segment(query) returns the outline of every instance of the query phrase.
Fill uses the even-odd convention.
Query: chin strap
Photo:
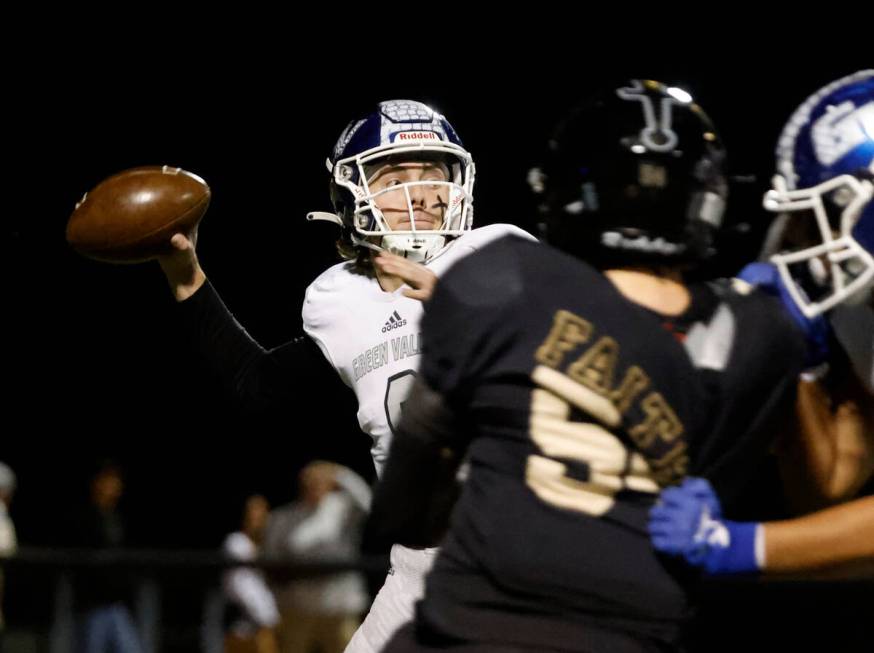
[[[446,246],[446,238],[440,235],[412,236],[408,234],[386,234],[381,239],[381,248],[417,263],[424,263],[432,258]],[[421,241],[421,246],[412,246],[410,241]]]
[[[352,239],[354,244],[378,252],[387,251],[419,263],[424,263],[434,257],[446,247],[447,241],[445,236],[432,234],[416,237],[409,234],[389,234],[381,236],[379,245],[353,234]],[[306,214],[307,221],[323,221],[332,223],[342,227],[344,223],[341,217],[334,213],[316,211]],[[415,247],[410,245],[411,238],[421,241],[421,246]]]

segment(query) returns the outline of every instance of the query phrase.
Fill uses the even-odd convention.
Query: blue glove
[[[680,486],[667,488],[662,491],[659,502],[651,509],[648,527],[653,545],[658,551],[672,555],[682,555],[689,564],[702,568],[710,574],[746,573],[758,570],[755,541],[759,524],[735,522],[722,518],[719,500],[709,483],[701,478],[687,478]]]
[[[802,332],[807,344],[807,352],[804,364],[805,368],[815,367],[825,362],[828,357],[828,345],[830,330],[830,326],[827,320],[822,314],[810,319],[804,315],[793,300],[782,279],[776,266],[770,263],[762,262],[747,264],[738,274],[737,278],[757,287],[769,294],[778,298]]]
[[[659,502],[650,513],[650,532],[655,548],[660,551],[674,555],[682,555],[689,547],[689,538],[698,530],[699,514],[694,510],[665,512],[667,508],[682,505],[686,505],[703,510],[713,519],[720,519],[722,515],[721,506],[709,483],[701,478],[688,477],[678,486],[669,487],[662,491]],[[667,515],[669,520],[662,520]]]

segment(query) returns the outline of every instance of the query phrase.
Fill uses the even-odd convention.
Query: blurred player
[[[713,237],[720,224],[727,193],[724,150],[712,123],[687,92],[647,79],[609,88],[570,114],[554,133],[544,165],[529,176],[541,202],[546,237],[558,250],[509,236],[458,263],[442,278],[428,307],[422,333],[429,347],[376,495],[370,528],[372,535],[420,545],[432,541],[458,461],[467,453],[471,468],[414,623],[400,630],[386,650],[394,652],[458,647],[466,651],[657,651],[676,646],[690,605],[684,582],[652,550],[646,530],[647,514],[661,488],[700,468],[730,477],[767,451],[774,422],[790,403],[804,343],[777,302],[763,293],[738,293],[727,283],[685,282],[684,276],[713,255]]]
[[[874,69],[841,78],[814,93],[791,116],[778,141],[775,186],[765,196],[765,208],[780,213],[768,239],[765,252],[776,265],[756,264],[745,269],[741,276],[776,293],[819,352],[818,367],[803,375],[799,385],[798,417],[794,429],[778,451],[788,489],[796,507],[805,511],[852,499],[874,475],[874,225]],[[654,509],[650,526],[655,546],[715,573],[742,573],[756,571],[799,571],[859,559],[874,560],[874,501],[871,496],[800,518],[764,524],[726,520],[716,492],[704,480],[696,479],[664,491],[661,505]],[[829,348],[827,338],[830,330],[834,335]]]

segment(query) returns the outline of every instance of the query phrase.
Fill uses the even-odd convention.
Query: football
[[[96,260],[117,263],[132,263],[146,261],[170,250],[169,239],[177,232],[188,233],[199,223],[208,207],[211,196],[210,189],[203,179],[182,169],[166,166],[149,166],[125,170],[106,179],[86,194],[76,206],[67,223],[66,236],[68,243],[80,254]]]

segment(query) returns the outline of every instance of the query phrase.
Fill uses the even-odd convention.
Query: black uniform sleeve
[[[413,547],[436,546],[448,527],[449,515],[458,495],[457,471],[463,454],[464,442],[459,436],[459,419],[442,396],[418,378],[415,383],[406,404],[398,431],[393,439],[388,459],[381,478],[376,487],[369,520],[366,527],[363,546],[364,551],[380,551],[393,542]]]
[[[303,334],[274,349],[266,350],[246,332],[229,311],[210,282],[206,281],[201,288],[188,299],[178,304],[178,312],[185,331],[200,354],[219,377],[226,388],[249,410],[262,411],[284,401],[300,400],[300,378],[296,370],[325,369],[327,362],[315,343]]]
[[[541,245],[511,236],[499,240],[455,263],[439,281],[432,297],[426,306],[422,326],[422,334],[426,349],[421,366],[421,374],[430,386],[440,393],[453,405],[463,405],[482,370],[487,368],[493,357],[515,338],[515,309],[520,298],[524,298],[524,277],[516,261],[527,254],[527,249]]]

